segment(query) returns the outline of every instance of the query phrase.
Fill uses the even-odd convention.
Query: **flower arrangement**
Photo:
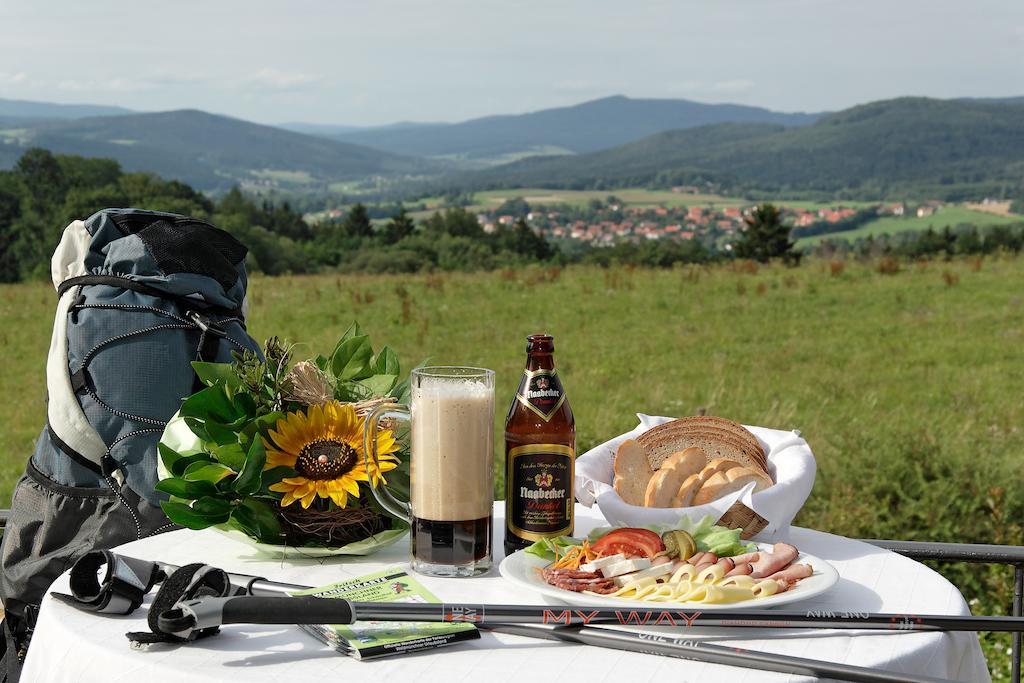
[[[234,363],[192,363],[206,387],[183,401],[177,422],[182,420],[193,438],[187,446],[171,447],[166,433],[158,448],[166,475],[156,487],[171,497],[161,505],[171,521],[193,530],[218,525],[239,529],[261,543],[278,545],[338,547],[390,529],[405,529],[405,522],[392,519],[376,506],[366,487],[383,484],[408,495],[408,458],[404,458],[396,435],[386,422],[376,435],[380,466],[363,461],[364,418],[374,407],[387,402],[407,402],[409,387],[395,352],[385,345],[377,354],[358,323],[353,323],[330,354],[292,363],[292,349],[273,337],[266,342],[263,353],[236,354]]]

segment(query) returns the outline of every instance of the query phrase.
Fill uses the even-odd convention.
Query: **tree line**
[[[436,268],[451,270],[503,267],[558,258],[557,250],[521,220],[487,233],[472,214],[458,207],[435,214],[418,225],[401,206],[383,226],[374,226],[370,209],[355,205],[342,220],[310,224],[286,201],[279,204],[254,200],[235,188],[218,199],[211,198],[178,181],[169,181],[148,173],[126,173],[115,160],[53,154],[45,149],[27,150],[10,171],[0,171],[0,283],[47,277],[50,257],[66,224],[108,207],[136,207],[200,217],[236,236],[249,249],[248,264],[251,270],[271,274],[318,272],[324,270],[389,272],[411,272]]]
[[[286,201],[279,204],[253,199],[236,188],[215,200],[178,181],[169,181],[147,173],[125,173],[116,161],[54,154],[42,149],[28,150],[10,171],[0,171],[0,283],[47,277],[50,257],[64,227],[74,219],[85,218],[101,208],[133,206],[200,217],[235,235],[249,249],[248,264],[250,270],[271,275],[328,271],[389,273],[440,270],[470,270],[514,267],[530,263],[586,263],[604,266],[630,264],[653,267],[671,267],[680,263],[708,263],[743,258],[765,262],[775,259],[797,264],[802,253],[795,247],[792,227],[784,223],[779,208],[766,203],[753,210],[738,238],[723,246],[696,240],[624,241],[609,247],[594,247],[574,241],[556,246],[526,224],[524,207],[512,203],[507,207],[515,222],[486,231],[475,215],[456,205],[416,222],[400,204],[386,222],[375,224],[373,209],[356,203],[341,219],[310,224]],[[1024,238],[1024,224],[980,231],[971,226],[850,242],[829,238],[813,251],[826,256],[839,252],[872,255],[876,253],[913,257],[941,254],[975,254],[1001,250],[1019,252]]]

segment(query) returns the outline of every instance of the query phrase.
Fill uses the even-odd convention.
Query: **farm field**
[[[666,190],[651,190],[643,188],[628,188],[596,191],[557,190],[540,188],[514,188],[505,190],[493,190],[474,193],[472,204],[466,209],[477,212],[495,209],[508,199],[523,198],[532,206],[542,207],[554,204],[564,204],[583,206],[595,199],[604,201],[612,194],[628,206],[655,207],[659,206],[672,207],[696,205],[717,208],[748,205],[754,202],[743,198],[711,194],[678,193]],[[795,208],[817,208],[836,204],[836,202],[818,202],[803,200],[777,199],[774,203]],[[421,200],[429,209],[410,213],[416,219],[427,218],[442,205],[444,200],[440,197],[428,197]],[[864,201],[843,201],[841,205],[856,207],[872,204]]]
[[[815,488],[796,523],[854,537],[1024,543],[1024,404],[1019,400],[1024,373],[1019,351],[1024,341],[1024,260],[996,257],[905,265],[894,275],[879,274],[872,263],[810,261],[795,269],[734,265],[666,270],[574,268],[405,276],[359,276],[253,277],[250,288],[250,331],[260,340],[273,333],[299,343],[299,357],[329,350],[351,320],[358,319],[376,345],[391,344],[407,367],[429,355],[433,362],[481,365],[497,370],[498,428],[522,371],[524,335],[541,330],[555,334],[557,363],[577,419],[579,453],[636,425],[635,412],[679,416],[701,409],[750,424],[801,430],[816,454],[819,468]],[[44,366],[56,296],[47,284],[0,285],[0,346],[6,366],[0,377],[0,507],[8,507],[10,493],[44,419],[45,408]],[[980,613],[1007,613],[1011,592],[1009,572],[977,566],[944,568]],[[1008,672],[1007,639],[985,637],[986,650],[997,681]]]
[[[956,205],[947,205],[931,216],[923,217],[911,216],[903,217],[889,216],[881,217],[854,230],[826,235],[819,235],[803,238],[797,241],[797,247],[812,246],[828,238],[844,239],[852,242],[857,239],[884,234],[894,234],[902,232],[926,230],[930,227],[940,231],[947,226],[954,228],[959,224],[972,224],[980,228],[990,226],[1021,222],[1024,217],[1015,215],[1001,215],[987,211],[976,210]]]

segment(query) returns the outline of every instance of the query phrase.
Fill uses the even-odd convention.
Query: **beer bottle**
[[[553,355],[554,349],[553,336],[544,334],[534,334],[527,337],[527,357],[525,370],[507,417],[505,429],[506,459],[506,525],[504,547],[506,556],[542,538],[573,534],[574,490],[575,427],[573,415],[554,364]]]

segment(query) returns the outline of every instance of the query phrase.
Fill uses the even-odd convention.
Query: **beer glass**
[[[418,368],[411,373],[411,406],[381,405],[366,418],[364,437],[364,455],[367,465],[378,462],[375,437],[380,419],[411,420],[410,502],[398,501],[384,486],[370,488],[381,507],[410,523],[412,568],[422,574],[445,577],[470,577],[489,571],[492,559],[494,380],[494,372],[488,369],[446,366]]]

